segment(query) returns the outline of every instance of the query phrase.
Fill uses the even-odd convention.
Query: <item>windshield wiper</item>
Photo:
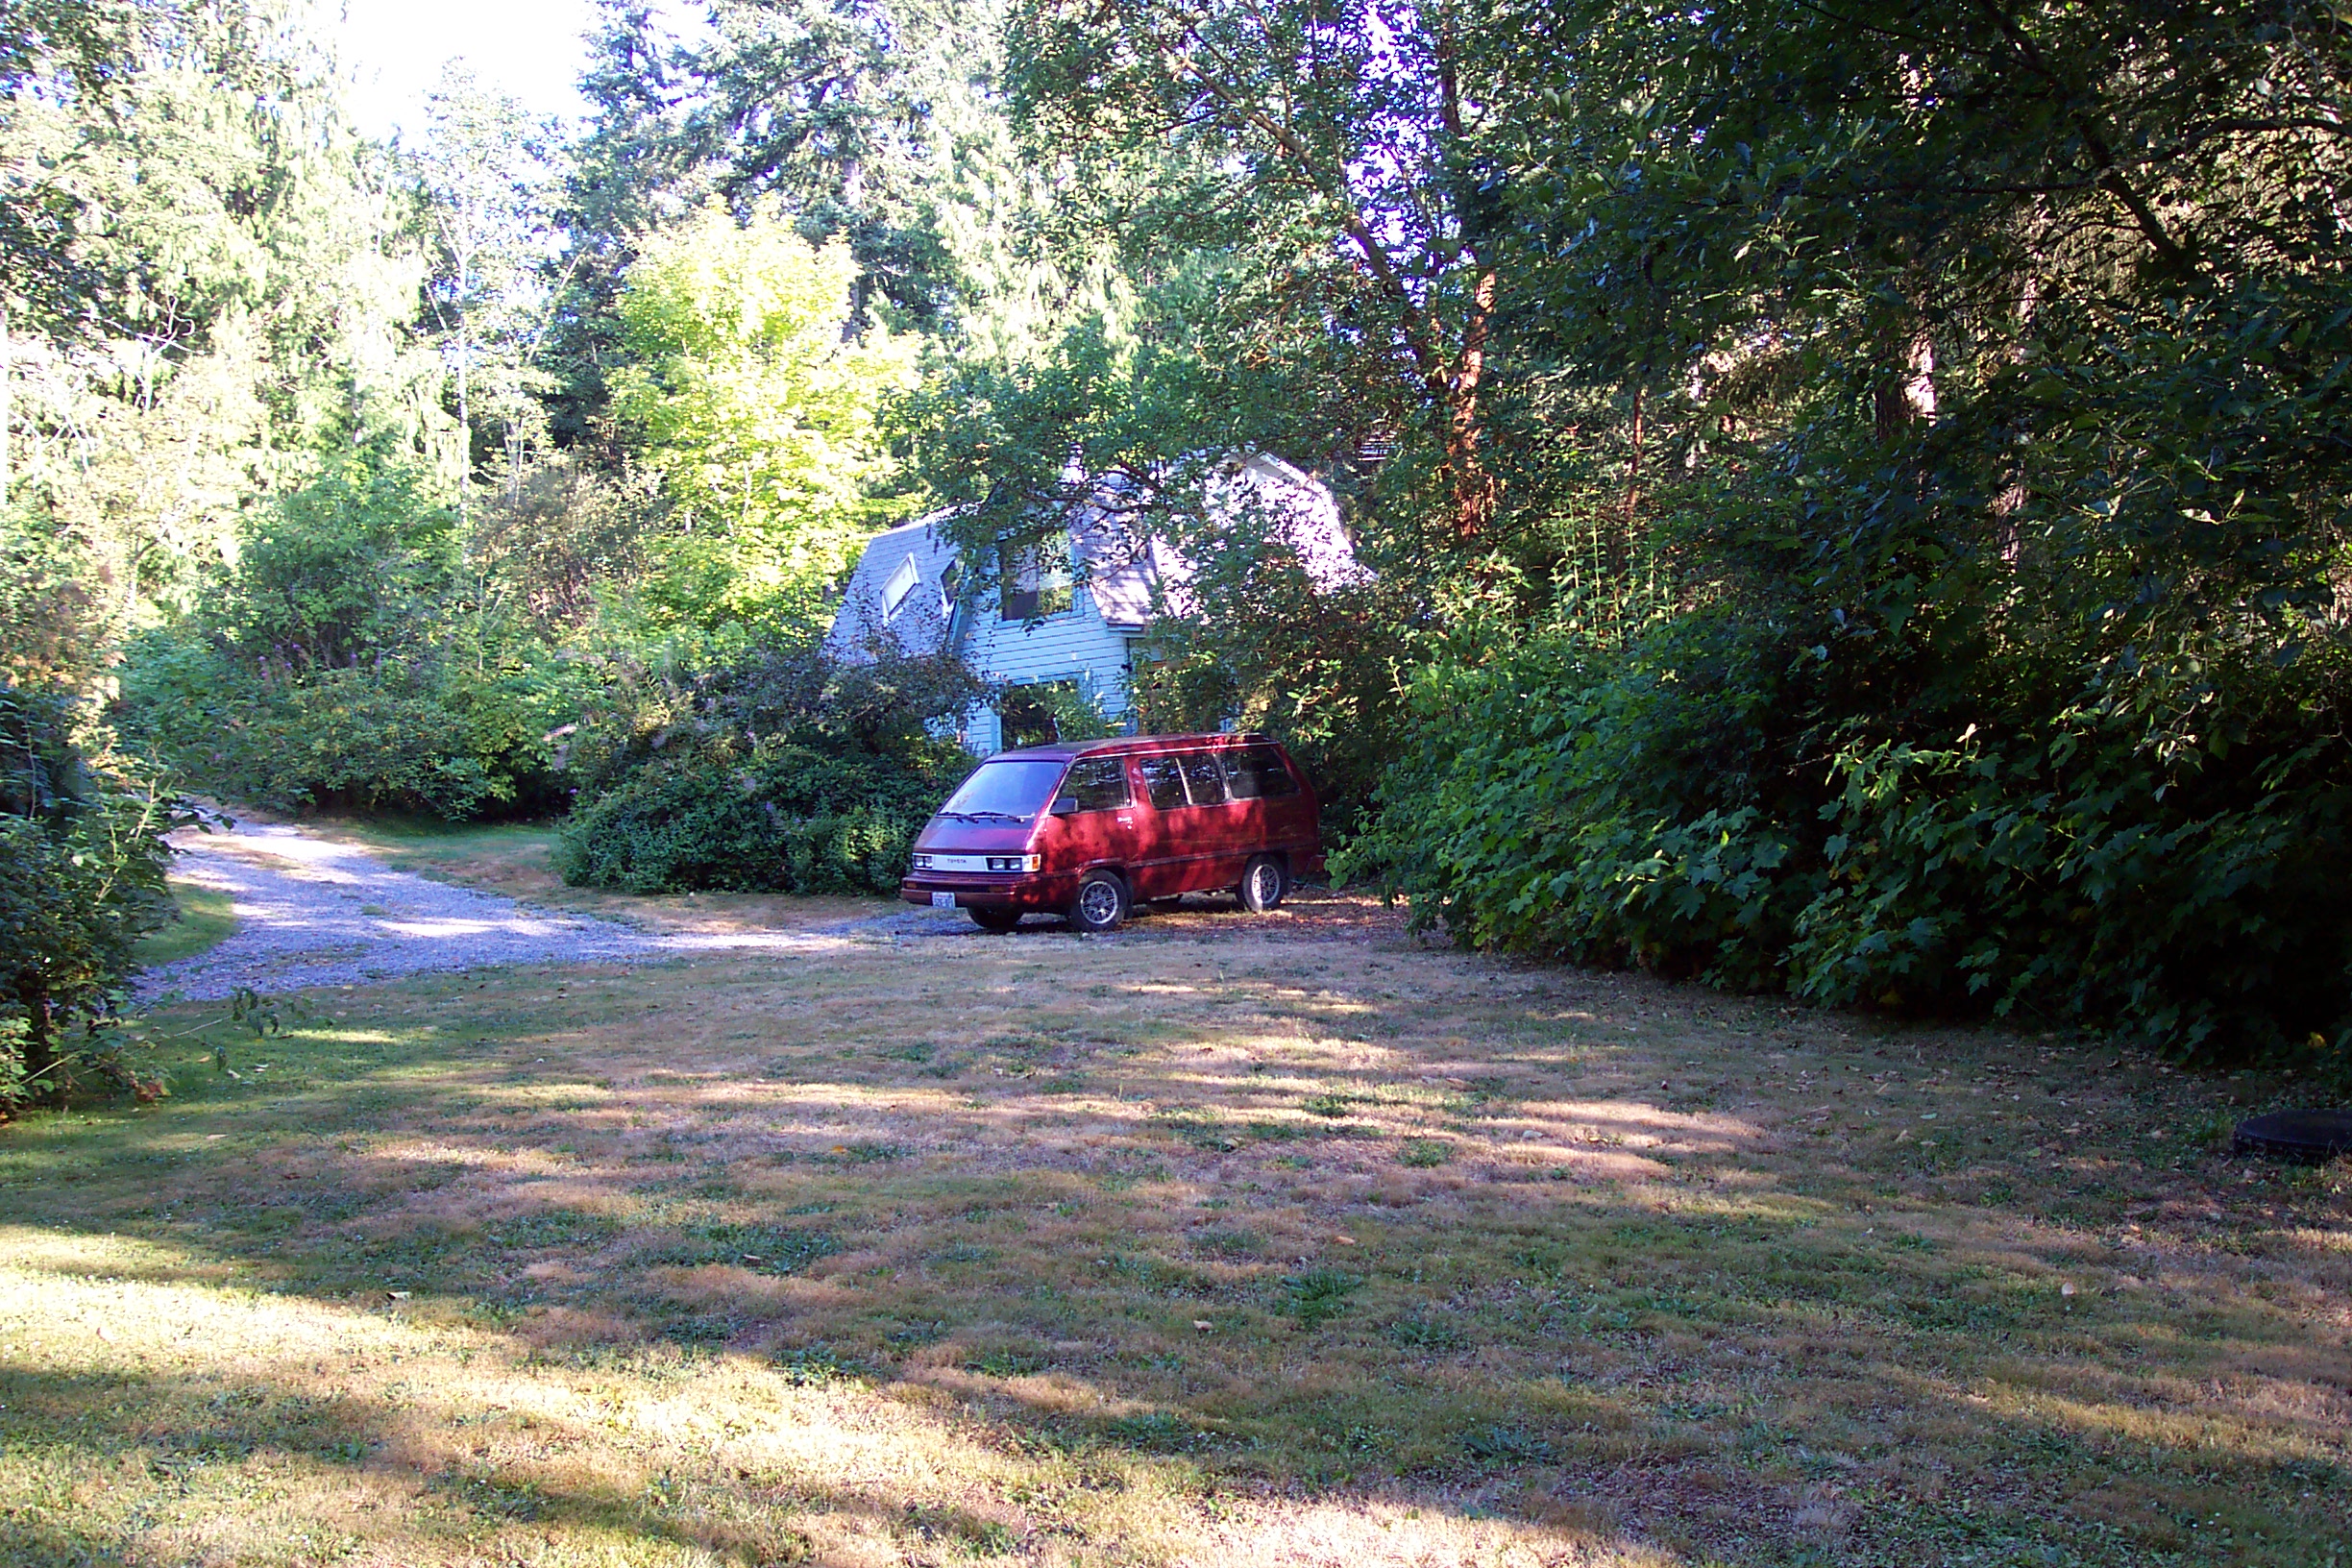
[[[1027,816],[1014,814],[992,809],[984,809],[978,811],[957,814],[964,816],[968,820],[975,820],[983,818],[993,818],[1016,822],[1028,821]]]

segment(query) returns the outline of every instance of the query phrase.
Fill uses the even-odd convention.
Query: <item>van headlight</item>
[[[987,857],[987,867],[992,871],[1012,871],[1034,872],[1041,867],[1041,854],[1033,853],[1022,855]]]
[[[932,870],[933,858],[930,854],[918,852],[912,855],[912,869],[919,870]]]

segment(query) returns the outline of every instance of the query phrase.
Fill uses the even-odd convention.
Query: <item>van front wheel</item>
[[[1266,913],[1278,907],[1288,891],[1288,876],[1283,862],[1274,856],[1262,854],[1253,858],[1246,867],[1238,890],[1239,900],[1244,908],[1253,913]]]
[[[1098,870],[1088,873],[1081,882],[1068,919],[1081,932],[1099,933],[1111,932],[1125,920],[1129,908],[1129,896],[1124,881],[1112,871]]]

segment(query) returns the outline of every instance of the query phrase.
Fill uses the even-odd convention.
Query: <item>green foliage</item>
[[[15,510],[0,510],[0,681],[31,689],[69,688],[92,681],[101,665],[106,629],[86,552],[72,539],[60,537]]]
[[[740,756],[694,752],[634,768],[620,784],[577,808],[565,826],[560,867],[568,883],[647,894],[704,889],[810,893],[889,892],[903,874],[911,842],[954,778],[948,768],[911,769],[875,759],[832,758],[802,747],[767,745]]]
[[[1416,746],[1384,784],[1382,824],[1349,863],[1403,888],[1471,941],[1848,1004],[1991,1013],[2127,1032],[2181,1055],[2281,1055],[2352,1045],[2343,606],[2352,457],[2338,443],[2352,340],[2344,228],[2325,207],[2333,154],[2301,136],[2301,115],[2335,113],[2344,24],[2315,6],[2208,12],[2151,3],[2027,12],[1948,8],[1890,23],[1864,9],[1751,0],[1680,14],[1599,0],[1562,12],[1551,44],[1580,61],[1574,86],[1536,86],[1504,139],[1506,273],[1521,282],[1523,320],[1507,352],[1553,368],[1524,412],[1599,431],[1616,476],[1530,432],[1511,473],[1574,528],[1614,514],[1619,564],[1582,582],[1632,588],[1637,558],[1666,564],[1667,609],[1612,642],[1570,622],[1590,603],[1464,628],[1414,686]]]
[[[2270,667],[2214,671],[2218,748],[2252,765],[2223,768],[2164,748],[2162,733],[2123,703],[2081,705],[2043,718],[2036,692],[1980,693],[1974,723],[1954,716],[1940,747],[1870,737],[1860,719],[1819,722],[1841,708],[1836,671],[1816,649],[1758,637],[1736,617],[1715,611],[1673,621],[1607,658],[1568,637],[1427,674],[1415,694],[1421,739],[1384,786],[1380,821],[1341,861],[1415,897],[1418,919],[1441,919],[1468,941],[1583,963],[1640,967],[1741,990],[1784,990],[1824,1004],[1997,1014],[2125,1031],[2174,1054],[2227,1056],[2345,1048],[2352,1021],[2352,778],[2331,735],[2340,659],[2312,659],[2284,697]]]
[[[170,918],[163,834],[180,821],[172,803],[104,752],[88,756],[76,737],[76,703],[66,696],[0,684],[0,1114],[37,1098],[61,1102],[78,1082],[108,1075],[112,1060],[97,1022],[113,1010],[136,964],[135,944]],[[76,1024],[87,1025],[78,1042],[72,1033]]]
[[[803,634],[828,618],[823,594],[892,508],[871,499],[892,472],[876,423],[883,398],[913,380],[911,349],[878,328],[845,337],[855,266],[843,247],[813,248],[771,210],[741,224],[714,206],[673,232],[648,239],[629,273],[619,308],[627,364],[612,376],[614,411],[674,507],[670,529],[652,543],[658,569],[642,595],[665,623],[708,628],[723,622],[751,623],[783,636]]]
[[[591,686],[586,671],[556,659],[527,617],[501,619],[473,597],[483,581],[459,561],[453,515],[430,503],[411,468],[357,464],[298,490],[255,527],[231,576],[194,617],[135,637],[123,678],[123,722],[185,778],[230,797],[284,809],[328,803],[366,809],[426,809],[453,819],[530,807],[553,799],[552,753],[546,735],[571,716]]]
[[[750,655],[691,675],[635,671],[614,685],[616,703],[576,737],[571,762],[583,793],[564,829],[559,864],[567,882],[642,893],[710,889],[811,893],[892,892],[904,873],[913,839],[970,764],[960,747],[930,734],[935,722],[958,718],[988,695],[988,689],[953,660],[910,658],[887,650],[872,662],[838,664],[817,653]]]

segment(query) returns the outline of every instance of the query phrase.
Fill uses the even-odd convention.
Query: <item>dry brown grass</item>
[[[2346,1295],[2352,1265],[2343,1169],[2293,1174],[2230,1161],[2217,1136],[2276,1084],[2208,1078],[2002,1034],[1897,1030],[1616,977],[1516,968],[1411,945],[1375,908],[1343,901],[1271,923],[1189,913],[1108,943],[1051,934],[840,943],[807,958],[430,977],[322,999],[331,1017],[231,1052],[232,1081],[191,1039],[173,1102],[13,1128],[0,1160],[0,1538],[10,1561],[702,1563],[1101,1562],[2328,1562],[2346,1533]]]

